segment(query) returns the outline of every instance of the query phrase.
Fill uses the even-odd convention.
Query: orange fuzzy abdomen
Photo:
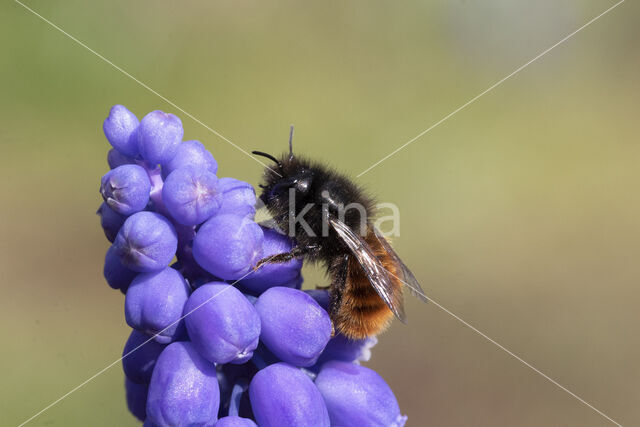
[[[394,316],[392,312],[374,289],[364,271],[355,257],[349,256],[348,273],[339,309],[333,320],[335,329],[344,335],[352,339],[362,339],[383,332],[388,326]],[[396,276],[400,276],[400,272],[390,256],[386,252],[375,237],[370,235],[366,240],[373,251],[384,267],[390,272],[389,276],[393,287],[400,287],[401,285]]]

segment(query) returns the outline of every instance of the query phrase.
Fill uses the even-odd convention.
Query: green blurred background
[[[401,209],[401,235],[394,243],[421,282],[426,294],[623,424],[640,425],[640,339],[638,333],[640,293],[639,109],[640,105],[640,5],[628,1],[358,180],[385,201],[396,203]],[[357,174],[613,4],[606,1],[347,1],[307,2],[283,1],[118,1],[103,2],[31,0],[26,4],[243,148],[277,152],[285,149],[289,123],[296,124],[295,149]],[[101,262],[108,246],[94,213],[99,204],[98,180],[106,170],[107,143],[100,129],[111,105],[121,102],[140,116],[156,108],[175,113],[183,119],[186,139],[201,139],[220,162],[220,174],[258,183],[262,168],[255,162],[11,0],[0,3],[0,239],[1,425],[17,425],[119,357],[128,332],[123,315],[123,297],[103,283]],[[381,339],[369,364],[390,383],[411,426],[610,426],[608,421],[435,306],[408,299],[409,326],[396,323]],[[125,408],[122,371],[119,363],[40,416],[30,425],[91,426],[136,425]],[[307,286],[324,283],[321,272],[307,270]]]

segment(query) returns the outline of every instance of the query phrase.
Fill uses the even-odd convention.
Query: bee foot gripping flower
[[[123,292],[126,322],[133,328],[123,350],[126,404],[132,414],[148,426],[198,425],[215,427],[369,425],[401,427],[405,422],[393,393],[378,374],[358,364],[369,359],[376,337],[353,341],[339,334],[333,336],[328,310],[329,297],[326,290],[302,291],[301,259],[253,268],[264,257],[290,251],[294,245],[290,238],[255,222],[256,196],[251,184],[228,177],[218,178],[218,163],[200,141],[184,141],[180,118],[157,110],[140,120],[122,105],[112,107],[102,129],[112,147],[107,156],[110,171],[101,179],[100,191],[105,201],[97,209],[105,235],[112,244],[105,256],[104,275],[108,285]]]

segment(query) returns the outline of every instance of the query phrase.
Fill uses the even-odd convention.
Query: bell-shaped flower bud
[[[166,347],[161,354],[156,363],[149,388],[147,400],[147,413],[148,421],[160,426],[212,425],[216,422],[220,401],[220,397],[215,365],[198,354],[191,342],[175,342]]]
[[[185,304],[189,296],[189,287],[180,273],[172,268],[168,267],[158,272],[139,274],[130,285],[125,298],[125,317],[127,324],[133,328],[151,335],[156,335],[154,339],[161,343],[167,343],[183,337],[185,333],[183,314]]]
[[[220,190],[223,195],[222,205],[219,214],[232,214],[240,216],[245,216],[253,219],[256,212],[256,197],[254,188],[251,184],[233,178],[225,177],[219,179]]]
[[[114,169],[120,166],[128,164],[137,164],[133,158],[126,156],[118,151],[114,147],[108,151],[107,157],[107,161],[110,169]]]
[[[112,245],[106,252],[103,271],[104,277],[111,288],[120,290],[125,294],[129,286],[138,273],[124,266],[117,255],[115,248]]]
[[[162,164],[162,173],[163,177],[167,177],[172,172],[183,167],[194,167],[200,170],[210,172],[216,175],[218,168],[217,163],[212,154],[205,148],[203,144],[196,140],[183,141],[178,147],[176,154],[170,161]]]
[[[146,417],[146,409],[148,390],[148,384],[140,384],[132,381],[128,378],[125,378],[125,388],[127,407],[132,414],[141,421],[145,421]]]
[[[162,215],[153,212],[141,211],[127,218],[117,235],[114,244],[118,256],[123,264],[132,270],[140,272],[150,272],[162,270],[169,265],[177,250],[177,234],[172,224]]]
[[[193,255],[198,264],[211,274],[224,280],[237,280],[250,271],[253,266],[262,258],[262,252],[263,232],[259,225],[247,218],[234,215],[225,214],[215,216],[203,224],[198,231],[193,242]]]
[[[371,356],[371,349],[377,344],[378,340],[376,336],[368,337],[363,339],[353,340],[341,334],[337,334],[329,342],[319,361],[339,360],[349,362],[365,362],[370,360]]]
[[[166,179],[162,191],[162,198],[166,208],[175,221],[183,225],[194,225],[201,224],[219,211],[222,201],[222,195],[219,190],[218,181],[216,175],[209,171],[190,167],[175,169]]]
[[[401,415],[398,403],[391,389],[381,377],[374,371],[366,367],[351,363],[338,361],[332,361],[324,364],[317,377],[315,383],[322,394],[327,406],[332,425],[348,426],[373,425],[396,427],[403,427],[408,417]]]
[[[281,360],[295,366],[306,367],[311,366],[315,363],[330,339],[332,328],[328,313],[310,296],[303,291],[282,287],[275,287],[267,290],[259,298],[255,305],[260,317],[262,324],[260,339],[265,346],[277,357]]]
[[[103,123],[103,130],[106,137],[109,142],[117,151],[126,156],[134,158],[138,155],[138,145],[136,136],[136,132],[139,122],[136,116],[125,107],[121,105],[114,105],[111,109],[108,116]]]
[[[184,310],[186,326],[190,337],[195,347],[201,355],[211,362],[222,364],[227,363],[243,363],[249,360],[257,346],[260,334],[260,319],[254,306],[246,299],[242,293],[229,284],[218,282],[211,282],[197,288],[189,298]]]
[[[103,198],[109,207],[119,214],[127,216],[142,210],[148,205],[151,188],[151,183],[148,175],[143,167],[136,165],[131,164],[127,165],[123,165],[109,171],[102,177],[100,191]]]
[[[147,384],[150,382],[154,366],[160,354],[164,350],[165,346],[151,339],[151,337],[141,332],[133,329],[124,347],[122,363],[124,372],[128,379],[134,382],[142,384]]]
[[[296,426],[301,427],[329,427],[330,423],[327,408],[318,389],[307,375],[299,369],[285,363],[276,363],[263,369],[256,374],[250,383],[249,394],[253,412],[259,426],[266,427]],[[348,425],[367,425],[365,424],[344,424]]]
[[[139,151],[144,160],[153,165],[161,164],[169,162],[176,154],[184,133],[181,120],[175,115],[157,110],[146,115],[140,122],[137,133]]]
[[[96,213],[100,216],[101,225],[103,229],[105,235],[109,241],[113,243],[118,232],[126,220],[126,216],[121,215],[114,211],[108,206],[106,202],[103,202],[100,206]]]

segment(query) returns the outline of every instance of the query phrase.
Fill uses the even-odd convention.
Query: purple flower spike
[[[256,211],[256,197],[254,188],[248,183],[232,178],[225,177],[219,179],[220,190],[223,194],[223,201],[219,214],[231,214],[248,217],[253,219]]]
[[[218,162],[199,140],[183,141],[184,132],[179,117],[159,111],[150,112],[140,121],[123,106],[115,105],[104,123],[105,134],[113,147],[106,156],[111,170],[101,178],[101,192],[105,200],[97,211],[106,237],[112,244],[105,256],[104,275],[108,284],[124,293],[125,321],[133,328],[122,352],[128,409],[148,427],[173,426],[225,427],[367,425],[402,427],[406,421],[391,390],[376,373],[358,364],[371,358],[371,348],[377,341],[376,337],[353,341],[338,333],[333,337],[329,313],[330,297],[326,289],[302,291],[302,259],[266,264],[254,270],[261,258],[290,252],[296,244],[290,237],[255,223],[256,210],[261,207],[251,184],[232,178],[217,178]]]
[[[123,264],[134,271],[143,272],[150,272],[162,270],[169,265],[177,250],[177,237],[175,229],[167,219],[160,214],[143,211],[134,214],[127,218],[117,235],[114,243],[118,256]]]
[[[218,383],[215,366],[200,356],[191,343],[187,342],[175,342],[166,347],[158,359],[151,379],[147,401],[147,415],[150,421],[159,426],[196,426],[213,425],[217,419],[220,400]]]
[[[328,313],[310,296],[302,291],[294,289],[281,287],[275,287],[267,290],[259,297],[255,306],[261,318],[262,328],[260,339],[269,350],[281,360],[296,366],[306,367],[313,366],[330,339],[332,327]]]
[[[185,332],[184,323],[181,319],[185,304],[189,295],[189,288],[181,274],[169,267],[159,272],[139,274],[130,285],[125,298],[125,316],[127,324],[133,328],[151,335],[159,334],[154,339],[158,342],[165,344],[183,336]]]
[[[138,149],[143,158],[152,165],[167,163],[176,155],[178,148],[183,136],[183,129],[181,120],[175,115],[157,110],[146,115],[140,122],[138,130]]]
[[[124,266],[117,255],[115,248],[112,245],[106,252],[103,273],[106,280],[110,287],[114,289],[118,289],[125,293],[133,279],[137,276],[137,272],[131,270]]]
[[[293,426],[302,427],[306,426],[317,427],[330,426],[328,411],[319,391],[310,378],[299,369],[284,363],[277,363],[264,368],[256,374],[250,384],[249,392],[252,409],[258,424],[262,427],[270,427]],[[342,424],[346,425],[367,425],[365,424]]]
[[[206,170],[197,169],[192,167],[184,167],[174,171],[166,178],[162,191],[163,202],[172,217],[179,223],[183,225],[196,225],[204,222],[218,212],[222,202],[222,195],[219,190],[218,181],[216,175]]]
[[[224,280],[237,280],[247,273],[262,257],[263,232],[259,225],[247,218],[226,214],[224,215],[216,215],[201,226],[197,233],[193,243],[193,255],[198,264],[211,274]]]
[[[126,217],[117,213],[110,208],[104,201],[100,206],[96,213],[100,216],[101,221],[101,225],[105,234],[105,235],[110,242],[114,241],[117,234],[126,219]]]
[[[113,148],[108,151],[107,157],[107,161],[110,169],[114,169],[120,166],[128,164],[135,164],[135,160],[133,158],[126,156]]]
[[[324,364],[316,379],[316,384],[322,394],[328,409],[332,425],[348,426],[367,425],[375,425],[397,427],[403,427],[408,417],[401,415],[396,398],[386,382],[373,370],[356,364],[338,361],[332,361]]]
[[[162,171],[163,177],[167,177],[170,173],[179,168],[190,166],[203,171],[207,171],[216,174],[218,169],[217,163],[212,154],[205,148],[203,144],[196,140],[184,141],[179,145],[175,156],[169,161],[162,165]]]
[[[222,364],[229,362],[239,364],[248,361],[253,355],[253,351],[257,347],[260,334],[260,319],[254,306],[246,299],[242,293],[227,283],[213,282],[201,286],[193,292],[184,309],[185,320],[189,336],[200,354],[211,362]]]
[[[139,122],[135,115],[122,105],[114,105],[111,109],[109,115],[105,120],[103,124],[103,129],[106,137],[110,144],[119,152],[128,157],[136,157],[138,154],[138,147],[135,133],[138,127]]]
[[[261,268],[240,281],[241,287],[249,293],[256,295],[260,294],[270,287],[278,286],[297,287],[301,277],[300,273],[303,263],[301,259],[295,259],[285,263],[275,263],[263,265]],[[264,235],[263,248],[263,257],[267,257],[276,254],[288,252],[292,249],[293,244],[289,238],[273,229],[262,227]]]
[[[228,416],[218,420],[214,426],[215,427],[257,427],[257,424],[250,419],[237,416]]]
[[[151,337],[134,329],[131,333],[124,347],[122,363],[124,372],[127,378],[136,383],[143,384],[147,384],[150,382],[154,366],[162,350],[166,347],[154,341],[149,341]]]
[[[127,405],[130,412],[141,421],[145,421],[146,417],[146,407],[148,391],[148,384],[139,384],[134,382],[127,378],[125,378],[125,388]]]
[[[110,208],[122,215],[130,215],[144,209],[149,201],[149,196],[151,189],[151,184],[147,172],[141,166],[135,165],[122,165],[106,173],[102,178],[100,192],[103,198]]]

